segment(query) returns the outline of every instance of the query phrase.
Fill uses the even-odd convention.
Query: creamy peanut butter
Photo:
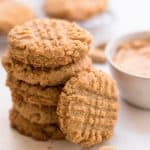
[[[139,75],[145,77],[150,77],[150,39],[141,39],[139,40],[133,40],[123,44],[119,46],[118,50],[113,59],[114,61],[122,70],[132,74]]]

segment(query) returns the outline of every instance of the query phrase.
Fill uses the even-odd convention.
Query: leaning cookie
[[[13,93],[15,93],[15,92],[23,96],[24,101],[28,103],[37,105],[42,106],[40,105],[47,106],[57,106],[58,101],[59,97],[60,94],[63,86],[62,85],[55,87],[43,87],[36,85],[31,85],[25,82],[18,80],[12,76],[8,75],[6,83],[9,88],[10,88]]]
[[[107,140],[111,138],[113,134],[115,124],[117,119],[119,103],[118,105],[118,91],[115,82],[106,74],[102,72],[96,71],[84,71],[79,74],[75,77],[72,77],[66,84],[63,90],[58,104],[57,111],[60,127],[61,130],[65,136],[67,140],[68,140],[74,143],[79,144],[85,147],[89,147]]]
[[[4,1],[0,1],[0,33],[5,33],[10,32],[8,31],[16,25],[21,24],[28,20],[33,19],[35,16],[34,12],[28,7],[14,0],[2,0]]]
[[[8,41],[10,45],[9,49],[12,57],[17,60],[23,63],[32,65],[36,67],[42,67],[55,68],[79,61],[81,59],[87,54],[92,40],[91,35],[86,31],[78,26],[77,24],[61,20],[51,19],[37,19],[25,23],[25,24],[18,26],[14,27],[9,33],[8,37]]]
[[[16,110],[26,119],[30,121],[31,123],[42,124],[40,125],[47,124],[57,124],[58,121],[56,111],[56,107],[49,107],[43,106],[39,107],[35,105],[31,105],[31,104],[25,102],[22,95],[20,95],[16,92],[12,92],[13,105]]]
[[[22,116],[13,108],[10,112],[10,115],[9,115],[11,126],[17,130],[22,134],[27,136],[31,136],[33,138],[37,140],[41,140],[44,141],[50,139],[63,139],[64,137],[64,136],[61,132],[57,126],[58,125],[40,125],[33,123],[31,123],[31,122],[27,120]]]
[[[3,57],[3,61],[2,62],[4,67],[9,74],[13,76],[19,80],[26,82],[33,85],[37,85],[38,84],[42,86],[54,86],[58,85],[63,84],[69,79],[73,76],[77,74],[79,72],[83,70],[86,70],[90,68],[92,63],[90,58],[86,56],[86,57],[82,59],[78,62],[61,67],[56,69],[40,68],[35,68],[29,65],[26,65],[22,63],[11,58],[9,54],[7,54]]]
[[[83,21],[88,19],[93,16],[106,10],[107,2],[109,0],[46,0],[44,5],[44,9],[48,16],[49,15],[51,17],[63,18],[64,19],[78,21]]]

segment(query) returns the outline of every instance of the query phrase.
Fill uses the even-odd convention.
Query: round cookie
[[[25,102],[22,95],[20,95],[16,92],[12,92],[12,96],[14,108],[26,119],[30,121],[31,123],[42,124],[40,125],[47,124],[56,124],[58,121],[56,111],[56,107],[48,107],[44,106],[38,107],[39,106],[29,104]]]
[[[90,34],[86,31],[78,26],[77,24],[61,20],[51,19],[37,19],[25,23],[25,24],[14,27],[9,33],[8,37],[8,41],[10,45],[10,52],[12,57],[17,60],[23,63],[32,65],[35,67],[40,67],[55,68],[79,61],[82,58],[88,53],[89,48],[92,39]]]
[[[93,16],[106,10],[107,2],[109,0],[46,0],[45,4],[44,5],[44,9],[47,14],[48,15],[52,17],[62,18],[65,19],[79,21],[83,21],[88,19]]]
[[[14,0],[3,0],[1,1],[0,2],[0,33],[6,33],[12,28],[16,25],[21,24],[28,20],[33,19],[35,16],[34,12],[28,7]]]
[[[114,126],[117,119],[118,109],[119,106],[118,101],[118,93],[116,85],[114,81],[106,74],[102,72],[92,70],[90,71],[84,71],[79,74],[75,77],[72,77],[66,84],[60,96],[57,109],[58,118],[61,130],[65,136],[67,140],[68,140],[74,143],[79,144],[85,147],[89,147],[107,140],[113,135]]]
[[[63,86],[51,87],[41,87],[41,86],[26,84],[28,83],[18,80],[15,78],[11,76],[8,76],[6,83],[9,88],[10,88],[13,93],[15,93],[15,92],[21,95],[22,95],[23,98],[25,102],[32,104],[38,105],[41,106],[41,105],[46,106],[57,106],[58,101],[59,97],[60,94]]]
[[[17,130],[22,134],[27,136],[31,136],[33,138],[37,140],[41,140],[44,141],[50,139],[63,139],[64,137],[60,130],[59,129],[57,125],[40,125],[33,123],[30,122],[24,118],[13,108],[10,112],[10,115],[9,115],[11,126]]]
[[[88,57],[87,56],[79,61],[75,63],[64,66],[60,68],[55,69],[41,68],[35,68],[30,65],[27,65],[17,61],[11,58],[9,54],[6,54],[3,58],[2,62],[4,67],[9,74],[13,76],[19,80],[26,82],[33,85],[49,86],[54,86],[58,85],[63,84],[73,76],[80,72],[80,71],[89,69],[91,66],[91,59]]]

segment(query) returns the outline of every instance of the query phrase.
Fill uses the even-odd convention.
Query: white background
[[[115,145],[118,150],[150,150],[150,111],[142,110],[131,106],[127,104],[121,99],[121,108],[115,134],[112,139],[105,144]],[[66,141],[59,141],[39,142],[27,137],[21,135],[16,132],[9,127],[8,115],[8,111],[11,106],[11,100],[9,91],[5,85],[5,81],[6,75],[0,64],[0,101],[1,99],[0,108],[0,150],[47,150],[51,148],[54,150],[77,150],[81,149],[81,147],[70,143]],[[107,33],[107,40],[116,36],[116,35],[135,30],[143,30],[150,29],[150,0],[110,0],[110,6],[111,10],[114,14],[115,18],[115,25],[113,24],[114,29],[112,31],[112,23],[110,28],[106,27],[112,32]],[[43,15],[41,9],[42,0],[22,0],[27,4],[32,6],[37,12],[39,16]],[[103,65],[94,65],[99,69],[103,69],[108,72],[107,66]],[[90,149],[93,150],[97,150],[100,145],[98,145]],[[1,54],[3,53],[4,49],[1,48],[0,53]],[[102,38],[99,32],[98,40]]]

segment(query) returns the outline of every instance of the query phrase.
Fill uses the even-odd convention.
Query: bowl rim
[[[127,72],[122,69],[112,60],[111,51],[114,51],[118,50],[116,49],[120,43],[124,41],[128,41],[132,39],[139,39],[150,38],[150,30],[146,30],[148,31],[140,31],[130,32],[117,37],[110,41],[106,47],[105,52],[106,58],[108,63],[112,65],[112,67],[113,67],[120,72],[129,76],[131,76],[135,78],[147,80],[150,80],[150,77],[145,77],[141,75],[136,74]]]

